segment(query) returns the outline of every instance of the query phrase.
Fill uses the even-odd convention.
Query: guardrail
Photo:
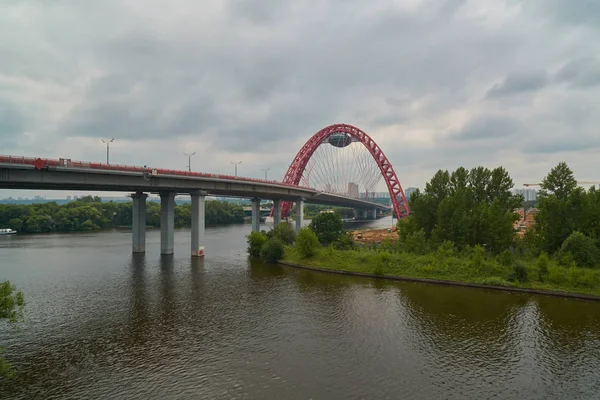
[[[281,182],[273,180],[268,180],[219,174],[196,172],[156,168],[116,164],[97,163],[80,161],[74,161],[70,159],[60,159],[38,158],[26,157],[6,156],[0,155],[0,163],[24,165],[30,165],[42,168],[47,167],[60,167],[99,170],[130,172],[149,173],[153,175],[199,177],[231,180],[244,182],[267,183],[314,191],[316,189]]]

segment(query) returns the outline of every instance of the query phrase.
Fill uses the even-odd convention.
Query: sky
[[[392,162],[403,187],[422,187],[438,169],[505,166],[518,186],[539,182],[558,161],[567,161],[578,180],[600,180],[600,2],[595,0],[321,0],[289,1],[263,0],[172,0],[168,2],[153,0],[54,1],[3,0],[0,5],[0,154],[104,161],[106,149],[100,140],[115,137],[111,147],[111,163],[186,169],[185,152],[196,152],[191,164],[194,170],[219,173],[233,173],[232,161],[241,161],[239,175],[263,177],[262,168],[269,168],[269,178],[281,179],[293,157],[307,139],[322,128],[335,123],[351,124],[370,134]],[[54,192],[0,190],[0,197],[41,195],[65,197]]]

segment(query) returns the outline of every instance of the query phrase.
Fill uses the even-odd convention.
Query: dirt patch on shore
[[[395,229],[389,229],[384,229],[357,230],[351,231],[352,235],[354,241],[358,243],[382,243],[385,239],[389,238],[390,241],[398,240],[398,234]]]

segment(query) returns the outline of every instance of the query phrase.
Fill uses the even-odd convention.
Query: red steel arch
[[[320,144],[327,138],[336,133],[347,133],[363,144],[369,151],[378,165],[389,191],[395,213],[398,218],[402,218],[408,216],[410,212],[409,206],[399,180],[391,164],[383,152],[371,137],[361,130],[353,126],[345,124],[335,124],[327,127],[314,134],[304,145],[297,154],[287,170],[282,182],[286,184],[300,185],[300,181],[308,162]],[[287,217],[293,204],[289,202],[283,202],[282,207],[282,217]]]

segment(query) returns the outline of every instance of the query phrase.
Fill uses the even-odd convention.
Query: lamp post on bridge
[[[188,171],[191,172],[191,156],[195,155],[196,153],[197,152],[190,153],[186,153],[184,152],[183,154],[188,157]]]
[[[262,171],[264,171],[264,179],[267,180],[267,171],[268,171],[272,168],[268,167],[270,168],[261,168]]]
[[[106,163],[109,164],[109,147],[110,143],[112,143],[115,139],[113,138],[109,140],[101,140],[102,142],[106,144]]]
[[[235,175],[237,178],[237,166],[243,162],[241,161],[237,162],[231,161],[231,164],[235,165],[234,166]]]

